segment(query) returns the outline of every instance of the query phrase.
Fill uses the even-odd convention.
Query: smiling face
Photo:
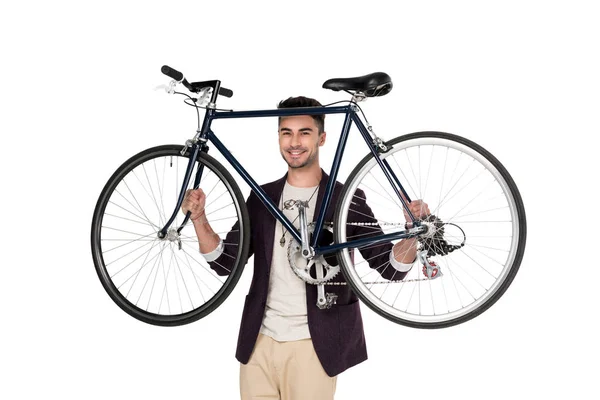
[[[318,148],[325,143],[326,133],[323,132],[319,134],[319,130],[315,121],[311,116],[305,115],[300,116],[296,116],[281,118],[279,125],[279,143],[281,155],[290,168],[309,168],[316,162],[318,166]]]

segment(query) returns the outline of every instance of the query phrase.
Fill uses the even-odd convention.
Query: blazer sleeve
[[[236,221],[228,233],[223,241],[223,251],[220,256],[213,261],[208,262],[210,268],[214,270],[218,275],[222,276],[229,275],[233,268],[237,253],[239,250],[240,238],[239,221]],[[250,214],[250,225],[252,225],[252,207],[257,199],[252,192],[246,201],[246,204]],[[254,252],[252,235],[249,235],[250,244],[249,248],[248,259],[252,256]]]
[[[378,244],[365,246],[358,248],[362,256],[368,263],[371,268],[376,270],[384,279],[391,280],[402,280],[409,272],[400,272],[393,267],[389,260],[393,245],[390,241]],[[357,189],[354,195],[348,215],[348,222],[370,223],[374,223],[378,222],[367,203],[365,193],[361,189]],[[347,233],[347,241],[353,238],[367,238],[384,234],[379,225],[355,225],[353,224],[348,226]]]

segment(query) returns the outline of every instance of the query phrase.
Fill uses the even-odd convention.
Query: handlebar
[[[219,95],[221,95],[225,97],[231,98],[233,95],[233,91],[229,89],[221,87],[219,89]]]
[[[190,84],[184,77],[182,73],[164,64],[161,69],[162,73],[177,81],[182,83],[186,88],[192,92],[197,93],[203,88],[207,87],[218,88],[218,94],[230,98],[233,96],[233,91],[226,88],[220,87],[220,81],[217,80],[211,81],[194,82]]]
[[[162,65],[161,72],[166,75],[179,82],[183,81],[184,79],[183,74],[180,72],[166,65]]]

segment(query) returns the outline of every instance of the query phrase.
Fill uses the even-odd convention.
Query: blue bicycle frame
[[[301,243],[300,233],[265,192],[248,173],[211,129],[212,121],[218,119],[232,119],[262,117],[283,117],[307,115],[345,114],[342,131],[332,165],[324,196],[317,219],[313,237],[310,244],[316,254],[327,254],[346,248],[353,248],[416,236],[421,231],[413,232],[404,231],[319,247],[317,245],[324,222],[326,211],[330,203],[339,168],[348,136],[352,123],[356,125],[361,134],[410,218],[414,227],[419,227],[418,222],[408,208],[408,204],[411,200],[386,160],[382,160],[379,155],[379,149],[373,142],[367,129],[357,115],[357,106],[352,103],[346,106],[326,107],[288,108],[267,110],[241,111],[217,111],[213,109],[207,109],[202,127],[199,132],[198,141],[191,146],[191,156],[188,164],[177,205],[171,217],[159,234],[165,235],[169,227],[173,222],[181,205],[193,171],[193,167],[200,153],[208,151],[207,142],[211,142],[247,183],[269,211],[287,230],[297,242]],[[204,166],[200,163],[194,181],[194,188],[199,186]],[[189,217],[186,217],[179,230],[187,223]]]

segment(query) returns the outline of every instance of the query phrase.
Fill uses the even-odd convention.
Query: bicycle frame
[[[208,152],[207,142],[212,143],[250,187],[269,211],[287,230],[297,242],[301,244],[301,236],[299,231],[282,212],[237,160],[211,129],[212,121],[218,119],[233,119],[263,117],[284,117],[304,115],[312,115],[345,114],[342,130],[332,165],[323,200],[319,211],[314,231],[318,233],[313,236],[310,245],[314,250],[316,255],[332,253],[342,249],[386,242],[393,240],[413,237],[422,232],[421,226],[410,211],[407,204],[411,201],[407,193],[386,160],[382,160],[378,148],[371,138],[367,129],[357,114],[357,106],[352,103],[346,106],[294,108],[265,110],[241,111],[218,111],[208,108],[206,112],[202,127],[199,131],[198,139],[191,147],[191,156],[186,171],[177,205],[170,219],[159,233],[165,235],[169,227],[173,222],[180,208],[191,177],[194,164],[198,157],[200,152]],[[326,211],[329,207],[343,154],[352,123],[355,124],[409,216],[415,229],[407,230],[373,237],[354,240],[348,242],[323,246],[317,246],[319,238],[324,222]],[[194,188],[198,187],[204,166],[200,163],[194,182]],[[179,230],[187,223],[189,217],[186,217]]]

